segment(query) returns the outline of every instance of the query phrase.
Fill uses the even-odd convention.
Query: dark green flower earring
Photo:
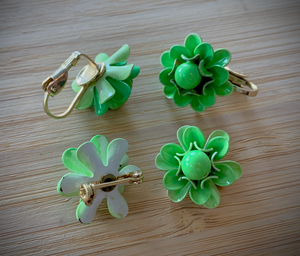
[[[216,95],[221,96],[227,96],[231,94],[234,89],[239,92],[251,96],[256,96],[258,90],[255,84],[245,79],[243,75],[233,71],[225,66],[230,62],[231,56],[230,52],[225,49],[218,49],[214,51],[211,45],[207,43],[203,43],[199,35],[195,34],[190,34],[185,38],[184,46],[176,45],[172,46],[170,50],[164,52],[161,56],[161,64],[164,68],[159,75],[160,82],[164,85],[164,93],[167,98],[173,99],[176,105],[180,107],[184,107],[190,104],[195,111],[202,112],[208,107],[214,106]],[[245,85],[251,87],[251,91],[244,88]]]

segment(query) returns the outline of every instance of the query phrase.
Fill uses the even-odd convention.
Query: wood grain
[[[176,0],[146,1],[78,1],[29,1],[2,0],[0,10],[0,72],[1,82],[0,107],[1,140],[0,157],[0,189],[1,193],[0,210],[0,255],[300,255],[300,175],[299,100],[300,42],[299,1],[266,0],[180,1]],[[144,171],[145,181],[142,185],[127,187],[124,194],[129,206],[129,215],[124,219],[115,219],[108,212],[106,204],[102,203],[91,225],[82,225],[76,221],[75,214],[77,199],[66,199],[56,194],[56,183],[67,171],[61,161],[61,155],[66,148],[78,146],[97,134],[103,134],[110,140],[119,137],[128,139],[130,163],[138,166]],[[141,73],[135,80],[131,97],[123,107],[99,117],[95,116],[92,109],[73,112],[67,119],[53,120],[45,114],[42,107],[43,95],[40,83],[48,76],[76,49],[93,57],[100,52],[111,54],[126,43],[132,48],[129,62],[141,67]],[[213,129],[224,129],[231,137],[231,148],[226,158],[239,162],[243,167],[243,177],[231,186],[221,189],[221,205],[212,211],[193,204],[189,198],[179,204],[171,203],[161,182],[164,173],[156,169],[154,159],[163,143],[176,142],[176,130],[186,124],[199,126],[207,137]],[[218,98],[217,103],[203,114],[195,113],[189,108],[176,108],[174,103],[164,97],[158,75],[162,68],[159,63],[160,54],[174,44],[182,44],[185,36],[192,32],[198,33],[216,49],[221,47],[229,49],[232,54],[231,68],[247,73],[250,79],[260,87],[258,97],[251,98],[235,93],[226,98]],[[74,95],[69,86],[50,104],[54,111],[62,111]]]

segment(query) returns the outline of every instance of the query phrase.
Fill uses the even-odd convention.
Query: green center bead
[[[204,152],[196,150],[193,150],[186,154],[183,158],[181,164],[182,170],[185,176],[190,179],[193,180],[200,180],[206,177],[209,173],[211,169],[211,162],[209,158]]]
[[[178,86],[179,85],[181,88],[186,89],[192,89],[199,85],[199,84],[201,81],[201,76],[197,65],[191,62],[181,64],[176,70],[175,73],[175,80]]]

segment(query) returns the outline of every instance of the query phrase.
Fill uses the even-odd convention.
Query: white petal
[[[108,173],[115,175],[118,175],[118,171],[120,163],[126,152],[128,148],[128,142],[124,139],[119,138],[117,139],[112,140],[108,146],[108,164],[107,169],[108,167]]]
[[[107,165],[107,152],[108,142],[105,136],[101,135],[95,135],[91,140],[91,141],[95,146],[99,154],[102,161],[105,166]]]
[[[57,188],[58,192],[59,193],[64,196],[73,196],[78,194],[79,193],[80,185],[83,184],[87,183],[91,181],[91,178],[88,177],[83,175],[73,173],[69,173],[65,175],[64,175],[58,184]]]
[[[122,169],[119,171],[119,175],[121,175],[134,171],[140,171],[140,168],[136,167],[138,166],[132,165],[128,165],[126,166]]]
[[[109,211],[113,217],[118,218],[124,218],[128,213],[128,206],[126,201],[123,196],[122,196],[118,190],[119,189],[114,189],[114,190],[106,194],[108,195],[107,198],[108,207]]]

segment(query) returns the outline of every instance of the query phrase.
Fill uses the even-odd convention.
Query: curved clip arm
[[[235,91],[239,92],[240,93],[251,97],[255,97],[256,96],[258,92],[258,88],[255,84],[251,82],[246,79],[247,76],[232,70],[228,67],[225,67],[225,68],[229,73],[229,78],[228,80],[233,84]],[[245,88],[244,86],[248,86],[251,90]]]
[[[75,107],[85,92],[89,84],[97,79],[104,74],[105,70],[105,65],[101,62],[97,64],[86,55],[79,52],[75,51],[50,77],[43,81],[42,86],[43,90],[45,91],[44,102],[43,106],[46,113],[51,117],[57,119],[64,118],[68,116],[72,111]],[[48,106],[49,96],[53,97],[60,93],[64,87],[67,81],[68,77],[68,72],[71,68],[77,64],[81,56],[83,56],[89,60],[89,64],[84,67],[79,73],[76,78],[76,83],[81,87],[80,89],[65,112],[55,115],[51,113]]]

